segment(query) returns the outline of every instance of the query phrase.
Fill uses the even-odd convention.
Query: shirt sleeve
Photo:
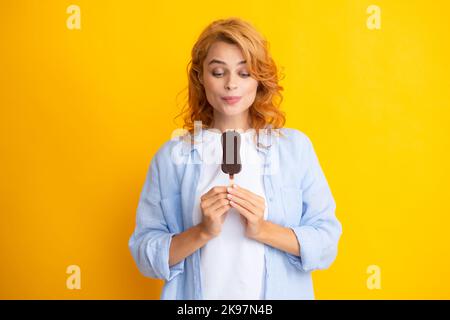
[[[300,248],[300,257],[287,253],[289,261],[299,269],[306,272],[318,269],[326,269],[332,264],[337,255],[338,242],[342,233],[342,226],[335,215],[336,204],[333,197],[311,141],[306,137],[307,142],[304,160],[302,164],[306,166],[306,170],[304,178],[302,182],[303,196],[303,208],[302,217],[298,226],[290,226],[297,238]]]
[[[169,264],[169,250],[174,233],[170,232],[162,210],[158,160],[157,162],[156,156],[152,161],[148,170],[144,186],[141,193],[137,209],[136,224],[134,232],[129,240],[129,248],[134,259],[140,271],[144,276],[169,281],[184,271],[184,265],[185,259],[178,263],[170,267]]]

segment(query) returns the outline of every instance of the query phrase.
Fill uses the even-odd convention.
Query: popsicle
[[[222,133],[221,139],[223,152],[222,163],[221,168],[224,173],[229,175],[230,179],[230,185],[233,185],[234,181],[234,175],[241,171],[241,162],[240,153],[241,137],[239,133],[235,131],[226,131]]]

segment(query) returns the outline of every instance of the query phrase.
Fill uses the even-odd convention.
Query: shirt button
[[[273,201],[273,197],[269,197],[269,201],[273,202],[271,201]]]

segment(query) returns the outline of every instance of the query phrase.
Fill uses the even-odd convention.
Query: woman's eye
[[[224,73],[217,73],[213,72],[212,74],[214,75],[212,76],[219,77],[223,76]],[[241,77],[245,78],[250,77],[250,74],[246,73],[241,73]]]

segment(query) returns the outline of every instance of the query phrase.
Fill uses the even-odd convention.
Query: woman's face
[[[218,41],[211,46],[203,63],[203,75],[201,81],[204,86],[207,99],[209,103],[214,109],[216,114],[218,112],[222,116],[247,116],[249,107],[254,103],[258,85],[258,81],[251,77],[248,71],[246,63],[238,46],[224,42]]]

